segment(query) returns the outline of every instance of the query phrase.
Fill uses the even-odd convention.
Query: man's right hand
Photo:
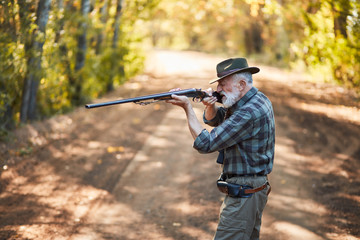
[[[211,97],[205,97],[202,101],[203,104],[207,107],[213,106],[217,101],[217,98],[211,95],[213,94],[211,93],[215,92],[210,88],[204,91]]]
[[[202,100],[202,102],[205,106],[205,118],[208,120],[210,120],[214,118],[218,109],[218,107],[214,104],[217,102],[217,98],[213,96],[212,97],[213,90],[210,88],[206,90],[207,94],[211,96],[209,97],[207,97]]]

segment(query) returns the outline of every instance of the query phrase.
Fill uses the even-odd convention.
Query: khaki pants
[[[252,240],[259,239],[261,222],[262,213],[267,202],[267,193],[270,187],[268,185],[267,188],[255,193],[249,198],[234,198],[226,196],[220,210],[220,217],[217,230],[214,237],[214,240]],[[256,188],[262,186],[267,180],[266,176],[260,177],[237,177],[228,179],[228,182],[244,185],[248,185]]]

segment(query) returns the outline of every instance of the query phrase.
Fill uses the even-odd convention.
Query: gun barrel
[[[173,94],[178,95],[185,95],[188,97],[192,97],[194,98],[199,97],[204,98],[207,94],[203,91],[200,90],[202,89],[191,88],[190,89],[186,89],[177,91],[160,93],[132,98],[123,99],[100,103],[90,104],[86,104],[85,107],[86,109],[101,107],[113,105],[117,104],[121,104],[125,103],[134,102],[134,103],[148,100],[166,100],[171,99],[171,95]]]
[[[112,105],[125,103],[132,102],[134,102],[129,99],[125,99],[121,100],[118,100],[106,102],[100,103],[91,104],[87,104],[86,103],[85,108],[91,109],[89,108],[94,108],[108,106]]]

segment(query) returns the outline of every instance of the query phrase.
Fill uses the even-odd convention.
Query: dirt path
[[[90,110],[80,108],[70,114],[26,126],[14,133],[14,140],[0,146],[2,167],[0,187],[0,239],[205,239],[211,239],[215,231],[222,197],[215,187],[215,181],[221,169],[215,164],[216,154],[202,155],[192,149],[192,141],[182,110],[164,103],[156,103],[145,107],[130,104]],[[360,169],[360,106],[356,95],[341,88],[323,84],[314,84],[303,81],[303,76],[260,65],[261,72],[255,76],[255,85],[273,101],[276,118],[277,136],[275,166],[270,178],[273,189],[264,213],[261,239],[312,239],[316,240],[345,239],[359,239],[360,235]],[[214,77],[214,65],[222,59],[200,53],[157,51],[151,55],[145,74],[134,79],[100,101],[166,91],[174,87],[187,87],[209,88],[208,81]],[[198,117],[202,114],[202,104],[194,103]]]

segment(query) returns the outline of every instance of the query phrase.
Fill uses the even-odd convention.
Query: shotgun
[[[169,92],[160,93],[132,98],[123,99],[119,100],[105,102],[101,103],[91,104],[86,104],[85,107],[86,109],[108,106],[118,104],[130,103],[131,102],[142,105],[145,105],[159,101],[171,99],[171,95],[186,96],[193,99],[194,102],[201,102],[205,97],[209,97],[209,96],[206,92],[199,89],[193,88],[189,88],[191,89],[187,89]],[[217,102],[221,103],[222,101],[222,97],[218,92],[214,92],[211,94],[217,98]]]

